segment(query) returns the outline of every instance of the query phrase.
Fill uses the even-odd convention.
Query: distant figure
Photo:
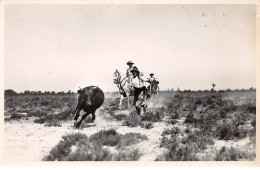
[[[213,82],[212,86],[214,87],[211,89],[211,92],[215,91],[214,88],[216,86]]]
[[[159,82],[157,78],[155,76],[154,78],[154,73],[151,73],[150,76],[149,80],[148,78],[150,84],[149,89],[150,93],[153,94],[159,94],[159,85],[158,87]]]
[[[96,120],[95,119],[95,111],[103,104],[104,100],[104,94],[102,90],[98,87],[94,86],[90,86],[82,89],[78,90],[79,97],[78,98],[78,103],[76,108],[73,114],[76,114],[74,118],[75,121],[77,121],[79,114],[82,109],[86,112],[82,117],[80,121],[76,123],[76,128],[79,128],[81,124],[82,121],[90,114],[92,114],[92,121]]]
[[[134,103],[133,103],[136,108],[138,114],[140,114],[141,108],[142,106],[144,109],[146,101],[147,97],[147,91],[146,87],[144,83],[146,82],[150,82],[143,76],[141,76],[139,71],[137,67],[135,65],[130,72],[134,75],[133,76],[131,79],[131,85],[133,86],[134,90]],[[143,93],[141,97],[140,94],[142,93]],[[138,104],[137,102],[138,100]]]

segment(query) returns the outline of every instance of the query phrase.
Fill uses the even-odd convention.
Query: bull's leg
[[[80,121],[76,124],[76,128],[79,128],[82,122],[89,114],[90,113],[87,113],[83,115]]]
[[[76,114],[74,118],[75,122],[77,120],[80,115],[79,112],[80,114],[81,109],[77,109]]]
[[[81,105],[83,104],[79,103],[78,103],[75,110],[74,110],[73,114],[75,114],[77,112],[80,107],[81,109]]]
[[[92,122],[94,122],[96,115],[95,117],[95,113],[96,112],[92,113]]]

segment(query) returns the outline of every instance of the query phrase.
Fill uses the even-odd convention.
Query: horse
[[[127,108],[129,108],[130,104],[129,103],[129,97],[134,95],[132,94],[131,93],[130,87],[129,85],[129,81],[126,77],[122,79],[121,80],[121,76],[118,70],[116,68],[116,71],[114,73],[113,80],[114,84],[116,84],[119,89],[120,97],[119,109],[121,109],[122,101],[125,98],[127,98],[128,102],[128,104]]]
[[[150,95],[152,96],[156,94],[159,94],[159,85],[158,87],[159,81],[153,80],[155,81],[152,81],[148,87]]]

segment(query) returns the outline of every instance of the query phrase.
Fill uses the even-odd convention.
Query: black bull
[[[74,118],[75,122],[78,119],[80,111],[83,109],[84,112],[86,112],[82,117],[80,121],[76,124],[76,128],[79,128],[83,120],[90,114],[92,114],[92,121],[96,120],[95,119],[95,111],[103,104],[104,100],[104,92],[99,88],[95,86],[91,86],[78,90],[78,92],[79,94],[77,107],[73,113],[73,114],[77,113],[76,114]]]

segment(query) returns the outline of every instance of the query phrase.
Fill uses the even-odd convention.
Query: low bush
[[[113,146],[117,145],[120,141],[120,136],[116,131],[115,129],[111,129],[109,130],[102,130],[97,133],[94,134],[90,136],[90,141],[93,143],[95,143],[102,146],[104,145],[109,146]]]
[[[115,117],[114,118],[119,121],[125,120],[127,116],[126,114],[117,114],[113,116]]]
[[[116,161],[135,161],[139,160],[139,159],[142,155],[139,151],[138,149],[132,150],[127,149],[123,150],[119,151],[119,152],[115,157],[113,160]]]
[[[145,112],[141,117],[141,120],[144,121],[159,122],[162,120],[163,116],[163,115],[159,113],[161,112],[156,111],[155,113],[151,111],[149,111]]]
[[[255,155],[254,153],[250,154],[242,152],[232,147],[230,148],[222,147],[217,153],[215,159],[215,161],[234,161],[247,160],[251,160],[251,161],[255,159]]]
[[[27,116],[30,117],[43,117],[47,116],[48,112],[44,111],[43,111],[36,109],[37,110],[33,110],[29,112]]]
[[[18,113],[15,113],[11,114],[12,115],[8,118],[5,118],[4,121],[18,120],[19,119],[27,117],[26,116]]]
[[[153,123],[149,121],[143,121],[142,123],[141,121],[141,126],[142,128],[149,129],[153,128]]]
[[[78,133],[74,133],[66,136],[63,136],[62,139],[57,146],[54,147],[47,156],[42,159],[45,161],[108,161],[112,159],[112,156],[110,152],[106,150],[101,148],[101,147],[90,142],[89,138],[86,135]],[[72,151],[72,147],[73,145],[76,149],[73,153]]]
[[[115,129],[110,129],[108,130],[104,130],[92,135],[89,139],[85,134],[75,133],[64,136],[62,138],[58,145],[53,148],[48,155],[43,158],[44,161],[135,161],[137,160],[142,156],[138,149],[130,150],[132,149],[126,147],[137,143],[141,140],[147,140],[147,137],[138,133],[127,133],[124,135],[118,134]],[[117,152],[112,153],[107,149],[102,146],[110,146],[108,147],[116,146]]]
[[[176,142],[172,144],[170,149],[164,154],[163,155],[156,158],[156,161],[196,161],[199,159],[196,156],[196,152],[193,146],[192,145],[188,145],[180,144]]]
[[[148,140],[147,136],[146,135],[142,135],[139,133],[134,133],[130,132],[132,133],[126,133],[125,135],[121,135],[120,138],[120,142],[119,142],[117,147],[119,147],[119,148],[123,146],[125,146],[123,147],[133,145],[140,142],[140,140]]]
[[[174,128],[164,130],[162,133],[162,136],[168,135],[172,135],[175,136],[179,134],[180,133],[180,129],[178,127],[174,127]]]
[[[123,122],[123,125],[125,126],[134,127],[138,127],[136,126],[141,125],[141,117],[135,112],[131,112],[125,119]]]

